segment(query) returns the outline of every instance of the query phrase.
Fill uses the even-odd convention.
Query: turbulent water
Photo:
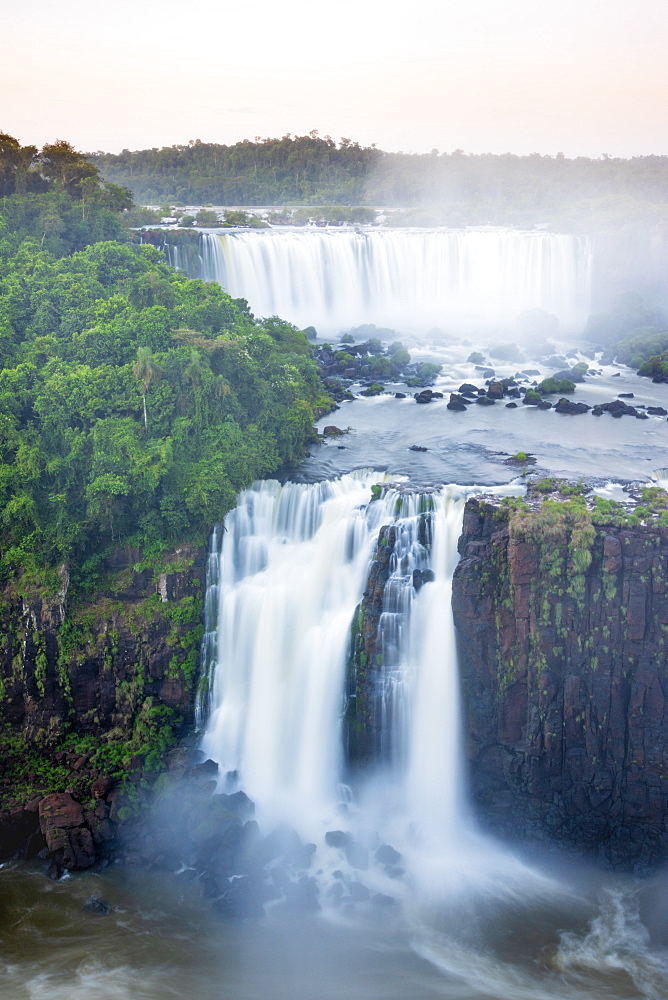
[[[593,248],[588,238],[534,231],[490,230],[329,230],[311,229],[240,232],[204,235],[203,276],[219,282],[233,297],[245,297],[257,316],[278,315],[302,327],[313,325],[326,335],[364,323],[423,332],[431,328],[484,322],[496,325],[513,322],[517,314],[537,307],[557,315],[566,328],[585,319],[589,308]]]
[[[240,784],[270,822],[288,821],[307,837],[318,837],[335,810],[343,780],[341,714],[351,619],[363,592],[380,525],[394,523],[398,539],[380,623],[381,644],[388,667],[378,697],[392,779],[401,785],[398,805],[412,823],[445,836],[463,816],[455,640],[450,605],[450,593],[465,499],[475,488],[450,487],[425,493],[398,488],[388,489],[383,497],[370,503],[370,487],[383,481],[382,473],[360,472],[317,484],[261,483],[241,495],[237,509],[226,518],[218,570],[212,583],[219,600],[218,640],[211,668],[212,712],[202,747],[226,771],[235,771]],[[436,578],[418,594],[413,585],[413,570],[430,567]],[[420,539],[420,522],[426,520],[434,540],[430,546]],[[510,487],[502,492],[518,493],[522,488]]]

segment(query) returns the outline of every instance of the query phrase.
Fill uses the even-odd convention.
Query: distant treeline
[[[93,153],[88,157],[106,179],[130,188],[137,201],[154,204],[175,203],[233,205],[349,205],[399,207],[416,210],[416,222],[427,208],[430,222],[448,224],[476,222],[520,223],[540,221],[587,226],[593,219],[613,222],[626,216],[634,204],[643,203],[642,213],[668,209],[668,156],[643,156],[627,160],[605,156],[597,159],[537,155],[440,153],[436,149],[427,154],[392,153],[343,139],[339,143],[314,131],[307,135],[248,141],[225,145],[193,141],[184,145],[113,154]]]

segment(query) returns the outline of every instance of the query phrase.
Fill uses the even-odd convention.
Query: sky
[[[5,0],[2,20],[4,41],[0,72],[0,129],[36,146],[63,137],[83,151],[137,149],[201,141],[229,143],[246,138],[305,134],[312,130],[389,150],[537,153],[576,156],[668,154],[668,15],[664,0],[411,0],[280,0],[68,0]]]

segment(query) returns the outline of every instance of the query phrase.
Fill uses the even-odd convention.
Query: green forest
[[[129,187],[137,201],[147,204],[286,205],[355,205],[405,209],[394,218],[396,222],[446,224],[481,223],[526,224],[540,221],[575,228],[620,221],[632,215],[647,222],[668,219],[668,156],[645,156],[628,159],[527,155],[467,154],[463,152],[391,153],[344,138],[337,142],[314,131],[307,135],[247,140],[230,145],[207,143],[196,140],[184,145],[111,154],[98,152],[88,158],[108,181]]]
[[[205,539],[210,529],[235,503],[235,491],[303,455],[317,414],[330,408],[304,333],[275,318],[256,323],[244,300],[233,300],[219,287],[175,273],[155,247],[133,245],[123,218],[133,204],[128,191],[102,180],[96,168],[64,141],[41,149],[20,146],[12,137],[0,133],[0,533],[2,574],[45,582],[45,572],[67,561],[74,579],[89,577],[109,546],[127,543],[154,547],[189,538]]]

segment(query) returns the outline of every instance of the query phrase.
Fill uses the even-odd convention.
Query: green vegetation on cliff
[[[217,286],[176,274],[152,246],[132,247],[106,237],[125,233],[119,218],[128,201],[107,185],[98,180],[97,171],[65,143],[56,144],[51,160],[22,149],[4,134],[0,143],[0,182],[6,197],[0,205],[0,531],[5,573],[17,570],[36,574],[67,561],[74,567],[113,544],[146,545],[205,535],[234,503],[235,492],[303,454],[317,411],[328,406],[305,335],[276,317],[257,323],[243,300],[234,301]],[[78,213],[81,226],[71,224]]]
[[[202,627],[202,548],[211,528],[234,504],[237,491],[303,455],[317,415],[330,408],[305,333],[275,317],[257,323],[244,300],[232,300],[222,289],[173,271],[157,247],[132,245],[125,221],[134,211],[129,192],[101,180],[96,168],[64,141],[37,151],[0,132],[0,785],[0,852],[7,847],[6,811],[49,793],[74,793],[91,810],[94,783],[124,783],[124,806],[110,817],[121,822],[192,719]],[[94,831],[98,822],[86,813],[85,823]],[[79,865],[93,862],[90,849]]]

